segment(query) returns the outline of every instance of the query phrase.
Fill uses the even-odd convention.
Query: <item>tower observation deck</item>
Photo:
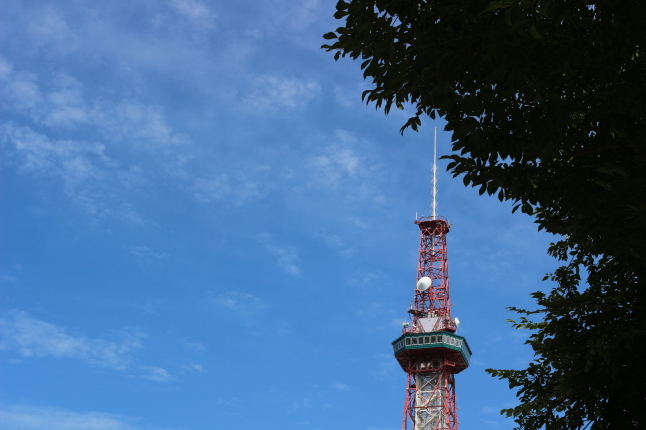
[[[459,321],[451,317],[451,312],[446,235],[449,231],[449,224],[445,218],[438,216],[420,218],[414,222],[420,227],[420,241],[417,276],[414,301],[409,310],[411,323],[404,323],[401,336],[392,342],[395,356],[400,365],[407,375],[406,389],[402,425],[402,430],[457,430],[458,426],[455,390],[455,375],[468,367],[471,356],[471,351],[465,338],[456,334]]]

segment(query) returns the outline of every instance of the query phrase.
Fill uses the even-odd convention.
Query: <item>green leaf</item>
[[[535,24],[531,24],[529,31],[531,36],[535,39],[542,39],[543,37],[539,32],[536,27]]]

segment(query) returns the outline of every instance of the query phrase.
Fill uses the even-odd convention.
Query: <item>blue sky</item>
[[[414,289],[418,235],[414,214],[428,215],[433,126],[438,126],[438,153],[449,153],[451,137],[441,121],[426,120],[420,132],[397,133],[409,112],[396,110],[389,117],[360,101],[365,84],[357,62],[338,61],[320,49],[322,34],[337,27],[332,0],[220,1],[181,0],[109,2],[4,0],[0,6],[1,211],[1,419],[3,429],[191,430],[256,426],[266,429],[324,429],[399,430],[406,378],[393,357],[390,342],[399,336]],[[456,378],[461,429],[510,429],[514,424],[497,413],[516,400],[505,384],[484,374],[484,368],[520,368],[532,358],[521,333],[508,326],[506,306],[532,307],[528,293],[549,286],[539,280],[557,265],[544,254],[551,237],[538,233],[529,217],[509,214],[511,206],[481,195],[445,173],[441,162],[439,212],[454,224],[448,237],[453,309],[474,352],[472,366]]]

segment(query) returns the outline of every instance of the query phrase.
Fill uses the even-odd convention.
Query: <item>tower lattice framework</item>
[[[451,312],[446,235],[449,231],[449,225],[446,219],[437,216],[433,217],[423,217],[414,222],[420,227],[420,243],[416,286],[414,300],[409,311],[411,318],[411,324],[405,323],[401,336],[392,343],[396,357],[403,370],[407,373],[402,430],[457,430],[458,426],[455,386],[455,375],[468,367],[471,353],[465,338],[456,334],[458,322],[451,317]]]

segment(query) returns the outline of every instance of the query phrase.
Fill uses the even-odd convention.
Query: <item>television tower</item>
[[[468,367],[471,355],[471,351],[465,338],[456,334],[459,323],[458,318],[452,319],[450,298],[446,236],[450,228],[447,219],[436,214],[437,180],[436,145],[436,130],[435,128],[431,216],[418,218],[415,222],[420,228],[420,242],[416,285],[414,295],[414,301],[408,311],[412,323],[403,323],[402,335],[392,343],[395,356],[402,368],[407,374],[402,426],[402,430],[458,430],[458,425],[455,389],[455,375]]]

